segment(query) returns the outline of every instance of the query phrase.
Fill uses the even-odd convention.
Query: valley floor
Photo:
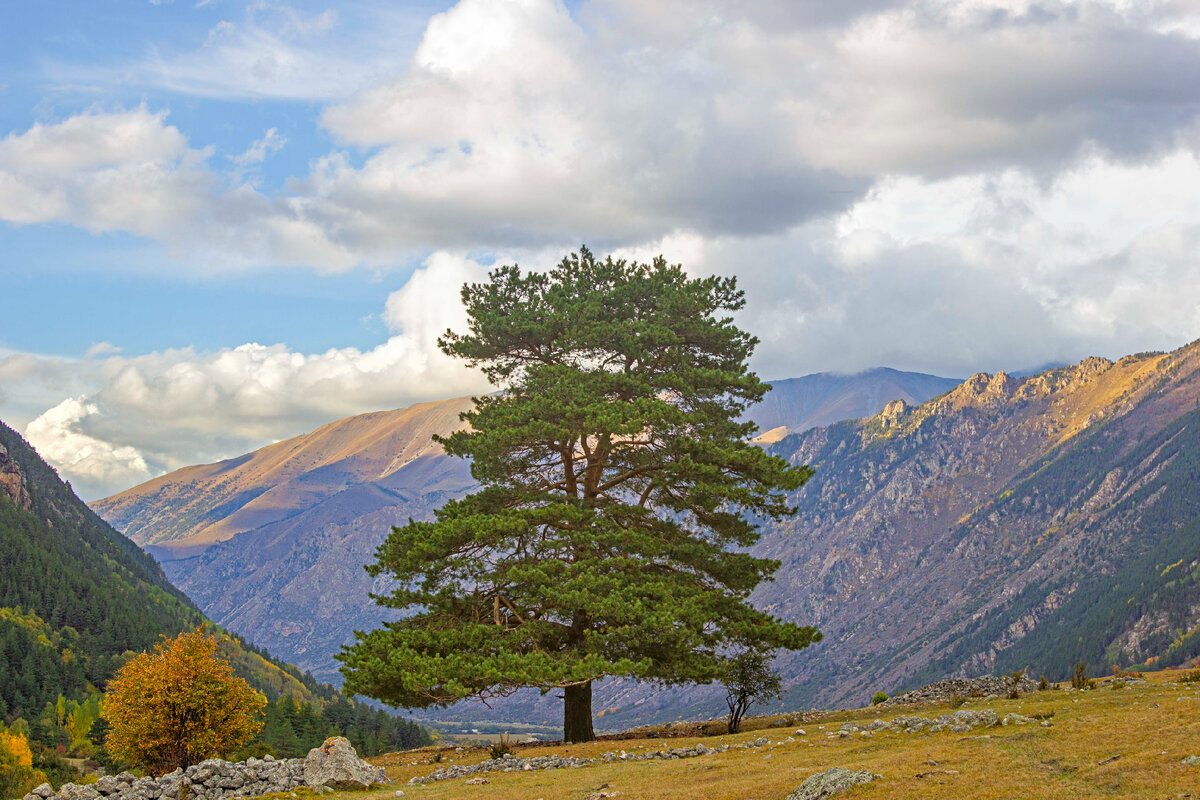
[[[332,800],[393,800],[400,789],[404,797],[425,800],[484,798],[491,800],[579,800],[612,797],[622,800],[660,800],[703,797],[707,800],[782,800],[810,775],[834,767],[875,772],[883,778],[839,796],[849,800],[921,798],[1046,798],[1200,798],[1200,766],[1184,766],[1181,759],[1200,752],[1200,683],[1180,683],[1181,672],[1148,673],[1146,683],[1115,689],[1105,680],[1093,691],[1040,691],[1015,699],[968,699],[960,708],[1050,719],[1049,728],[1036,723],[978,728],[966,732],[902,733],[885,730],[868,735],[853,733],[841,739],[836,733],[844,721],[867,722],[904,716],[935,717],[953,712],[946,704],[806,714],[797,726],[799,716],[754,719],[736,736],[604,740],[582,745],[515,746],[516,755],[527,758],[554,755],[594,758],[612,752],[638,753],[704,744],[707,748],[743,744],[766,736],[771,744],[676,760],[628,761],[569,769],[486,773],[487,785],[468,785],[466,777],[418,786],[406,785],[410,778],[427,776],[439,767],[477,763],[490,757],[485,749],[427,748],[373,758],[397,784],[377,791],[335,794]],[[788,721],[787,727],[765,727]]]

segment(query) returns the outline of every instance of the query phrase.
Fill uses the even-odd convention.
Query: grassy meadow
[[[1200,683],[1180,683],[1181,672],[1148,673],[1146,684],[1114,689],[1106,679],[1091,691],[1044,690],[1016,699],[967,699],[961,707],[1050,719],[1051,727],[1032,724],[927,734],[879,732],[869,736],[829,737],[844,722],[910,715],[935,716],[953,711],[948,704],[808,713],[799,724],[778,725],[801,716],[753,718],[737,736],[647,737],[667,730],[643,729],[637,738],[607,739],[581,745],[520,745],[513,748],[522,757],[554,754],[589,757],[620,749],[631,753],[704,743],[707,747],[747,742],[766,735],[772,745],[686,759],[628,762],[538,772],[486,773],[487,785],[468,785],[465,777],[421,786],[406,786],[408,780],[454,763],[475,763],[489,758],[486,748],[427,748],[373,757],[396,783],[396,787],[336,796],[334,800],[384,800],[403,790],[405,799],[582,800],[590,795],[634,799],[781,800],[810,775],[835,766],[878,773],[882,779],[842,795],[848,799],[1011,798],[1058,800],[1069,798],[1200,798],[1200,768],[1181,765],[1183,757],[1200,752]],[[686,731],[698,735],[704,726],[694,726]],[[807,735],[794,735],[799,726]]]

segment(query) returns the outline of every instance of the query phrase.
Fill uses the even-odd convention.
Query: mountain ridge
[[[1200,517],[1180,496],[1186,481],[1175,472],[1187,459],[1163,449],[1142,454],[1143,468],[1127,462],[1140,444],[1179,426],[1175,442],[1190,442],[1190,413],[1200,401],[1200,345],[1194,343],[1169,354],[1141,354],[1117,360],[1091,358],[1024,378],[980,372],[917,404],[896,397],[871,416],[795,432],[788,428],[763,445],[794,463],[815,465],[814,479],[791,498],[797,516],[765,527],[755,553],[782,561],[777,577],[754,592],[754,602],[786,619],[820,626],[827,638],[805,651],[780,657],[790,704],[861,703],[878,689],[890,691],[920,680],[1020,666],[1063,672],[1077,657],[1097,663],[1146,658],[1187,660],[1200,614],[1200,552],[1191,552],[1190,526]],[[336,678],[328,658],[341,645],[348,627],[369,628],[384,620],[383,612],[362,606],[367,591],[378,590],[360,570],[390,525],[431,513],[436,504],[469,488],[469,474],[443,472],[450,459],[430,453],[389,475],[393,485],[348,487],[301,513],[237,535],[185,561],[163,562],[169,575],[232,627]],[[622,725],[710,711],[721,701],[713,687],[656,690],[610,681],[596,690],[605,724]],[[1125,509],[1121,518],[1141,539],[1122,531],[1111,510],[1096,518],[1097,534],[1080,528],[1077,497],[1138,480],[1174,499],[1166,523]],[[546,698],[521,697],[501,710],[535,722],[554,717]],[[1104,597],[1119,589],[1131,600],[1126,620]],[[1073,627],[1081,633],[1068,648],[1051,635]],[[1171,587],[1152,577],[1177,560]],[[306,628],[295,620],[316,609],[319,617]],[[1044,537],[1051,528],[1067,533]]]

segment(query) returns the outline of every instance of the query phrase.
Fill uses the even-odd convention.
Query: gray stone
[[[93,787],[68,783],[63,785],[59,790],[57,794],[63,800],[95,800],[101,795]]]
[[[32,794],[33,794],[42,798],[49,798],[54,796],[55,792],[49,783],[42,783],[32,790]]]
[[[100,777],[92,787],[102,795],[107,796],[116,792],[123,786],[116,776],[106,776]]]
[[[836,767],[811,776],[786,798],[786,800],[820,800],[831,797],[858,785],[868,783],[881,776],[875,775],[869,772],[855,771]]]
[[[1200,755],[1193,754],[1186,757],[1182,759],[1181,763],[1188,766],[1200,766]]]
[[[303,782],[313,788],[324,787],[343,790],[350,789],[366,789],[372,784],[389,782],[383,769],[370,764],[358,757],[350,742],[345,737],[331,737],[320,746],[311,750],[303,762]]]

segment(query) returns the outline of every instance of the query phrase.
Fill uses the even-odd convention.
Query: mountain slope
[[[874,419],[841,424],[785,439],[774,450],[796,462],[817,465],[816,476],[797,497],[798,516],[768,531],[758,551],[784,561],[777,581],[760,589],[755,599],[786,617],[815,621],[827,639],[807,653],[785,659],[795,700],[846,701],[949,674],[989,672],[1027,666],[1059,678],[1080,658],[1093,664],[1161,659],[1177,663],[1198,652],[1195,628],[1200,619],[1200,509],[1193,497],[1200,453],[1200,346],[1193,344],[1171,354],[1130,357],[1114,364],[1097,358],[1018,381],[1003,374],[974,376],[949,394],[911,410],[895,403]]]
[[[86,699],[103,686],[131,652],[152,649],[161,637],[202,626],[216,633],[223,653],[238,674],[273,701],[283,698],[282,708],[305,718],[308,738],[321,738],[332,729],[354,732],[360,746],[369,739],[379,747],[417,744],[428,739],[414,724],[347,701],[331,686],[322,685],[292,665],[279,663],[256,648],[214,626],[181,591],[171,585],[155,560],[93,513],[19,435],[0,422],[0,721],[22,718],[31,723],[34,739],[49,745],[64,744],[81,756],[94,752],[87,741],[61,741],[64,712],[52,710],[70,702],[87,703],[87,727],[95,721],[99,705]],[[282,704],[271,702],[269,714]]]
[[[169,583],[155,560],[94,515],[14,431],[0,423],[0,564],[0,644],[0,699],[10,717],[35,714],[61,693],[78,696],[90,683],[98,685],[111,674],[113,663],[124,651],[151,648],[162,634],[174,634],[202,623],[205,619],[189,600]]]
[[[1142,354],[1113,363],[1097,358],[1019,379],[1001,373],[976,375],[919,406],[897,399],[875,416],[786,435],[770,446],[781,456],[817,467],[815,477],[791,499],[799,510],[795,518],[766,526],[756,552],[783,562],[776,580],[758,589],[753,600],[785,618],[821,627],[825,641],[780,660],[791,704],[861,703],[878,689],[888,691],[947,675],[1029,667],[1061,679],[1077,658],[1094,664],[1152,659],[1174,664],[1200,654],[1200,512],[1193,497],[1200,466],[1200,344],[1169,354]],[[383,618],[363,600],[371,585],[360,568],[391,525],[430,513],[437,504],[470,488],[470,475],[433,450],[374,480],[346,484],[310,505],[209,547],[194,557],[164,562],[168,574],[222,621],[334,679],[330,657],[354,627],[367,628]],[[603,724],[619,725],[712,710],[721,701],[714,688],[657,690],[612,681],[596,691]],[[519,697],[497,713],[537,721],[554,717],[554,698]],[[148,537],[177,517],[171,506],[146,502],[129,518],[150,523],[136,535]],[[350,469],[333,459],[318,468],[347,474]],[[228,491],[206,501],[213,509],[236,494]],[[447,715],[478,716],[488,712],[472,706]],[[383,474],[382,454],[362,474]],[[435,404],[419,413],[454,418]],[[819,401],[797,426],[833,395],[813,391]],[[124,494],[99,506],[104,511],[130,499]],[[261,457],[257,453],[229,463],[239,466]]]
[[[451,432],[460,425],[459,414],[471,406],[467,397],[341,419],[312,432],[218,464],[185,468],[93,504],[108,521],[160,558],[169,576],[214,619],[325,680],[339,680],[332,657],[357,629],[375,628],[387,616],[364,599],[377,588],[362,569],[392,526],[429,515],[444,501],[467,492],[474,484],[465,461],[445,457],[430,435]],[[844,409],[877,411],[895,397],[925,399],[956,383],[945,378],[875,369],[855,376],[817,375],[781,382],[749,416],[780,428],[779,437]]]

